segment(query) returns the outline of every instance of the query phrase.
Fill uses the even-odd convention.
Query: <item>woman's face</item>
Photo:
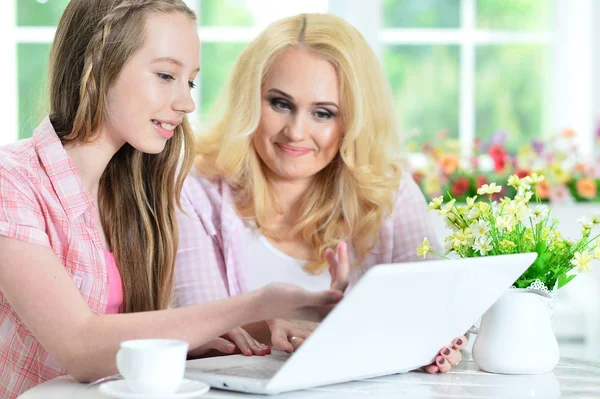
[[[314,53],[302,48],[292,48],[285,51],[277,56],[267,74],[262,90],[261,115],[259,126],[253,137],[253,145],[261,159],[268,169],[273,178],[288,181],[311,181],[313,177],[334,159],[340,147],[343,131],[338,75],[332,64]]]
[[[193,81],[199,70],[199,40],[194,23],[183,13],[153,13],[146,16],[145,39],[142,47],[127,60],[114,84],[109,90],[107,96],[107,116],[103,132],[118,146],[126,142],[138,150],[147,153],[160,153],[168,140],[173,136],[175,127],[181,124],[185,115],[193,111],[195,107],[191,92]]]

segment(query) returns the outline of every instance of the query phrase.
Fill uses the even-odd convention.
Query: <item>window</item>
[[[287,2],[268,0],[186,0],[199,16],[199,32],[201,39],[201,71],[196,91],[198,110],[192,118],[197,122],[205,119],[227,79],[235,60],[246,44],[272,20],[302,12],[332,12],[341,16],[360,29],[380,58],[391,84],[402,134],[410,139],[415,149],[432,138],[442,129],[460,140],[463,152],[469,153],[474,137],[487,141],[497,132],[507,132],[509,139],[508,146],[513,149],[521,142],[571,126],[578,132],[583,151],[593,148],[596,117],[594,110],[600,108],[600,86],[600,80],[594,70],[600,70],[600,51],[594,51],[595,43],[591,15],[600,15],[600,6],[589,0],[574,2],[567,0],[369,0],[305,0],[301,2]],[[15,116],[13,124],[8,118],[8,128],[0,134],[0,144],[31,135],[32,130],[47,111],[47,57],[57,21],[69,0],[15,0],[0,20],[12,28],[14,39],[0,45],[9,56],[2,70],[6,76],[18,76],[13,88],[0,93],[3,103]]]

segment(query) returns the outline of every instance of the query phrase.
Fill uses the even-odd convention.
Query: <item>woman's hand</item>
[[[333,290],[345,291],[348,285],[349,271],[349,265],[347,248],[347,244],[344,242],[340,242],[335,252],[330,248],[326,250],[325,255],[327,261],[329,265],[329,270],[331,278],[331,283],[330,288]]]
[[[467,344],[467,339],[464,335],[455,339],[452,344],[452,347],[446,347],[442,348],[436,357],[435,362],[422,368],[430,374],[439,373],[446,373],[454,366],[458,365],[462,359],[462,356],[459,350],[465,348]]]
[[[189,352],[189,357],[193,358],[197,358],[205,356],[210,352],[217,352],[212,354],[215,355],[219,353],[224,354],[229,354],[240,353],[247,356],[256,355],[263,356],[271,353],[271,348],[257,341],[246,331],[242,328],[238,327],[223,335],[205,344],[200,346]]]
[[[280,350],[285,351],[290,353],[295,351],[314,330],[317,327],[318,323],[307,321],[293,320],[274,319],[266,321],[271,333],[271,342],[274,348]]]

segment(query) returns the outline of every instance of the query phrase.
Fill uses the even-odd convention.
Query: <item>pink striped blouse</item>
[[[92,311],[97,315],[105,314],[108,296],[108,279],[101,238],[95,224],[94,216],[96,211],[95,201],[84,185],[78,173],[63,147],[47,116],[34,132],[33,137],[10,145],[0,147],[0,235],[51,248],[72,278]],[[41,345],[23,323],[4,296],[0,291],[0,398],[7,399],[12,398],[40,383],[66,373]]]
[[[183,211],[178,213],[178,221],[180,232],[180,239],[175,272],[175,302],[177,306],[186,306],[247,292],[244,262],[245,258],[245,248],[243,240],[244,221],[237,215],[230,187],[221,180],[213,181],[203,178],[193,170],[186,180],[183,188],[181,200]],[[368,253],[360,267],[354,269],[349,279],[352,286],[371,267],[378,264],[414,261],[421,259],[416,254],[417,248],[426,236],[439,249],[424,197],[409,173],[404,173],[397,194],[393,213],[384,221],[379,234],[379,242],[372,251]],[[352,261],[352,246],[350,242],[349,255]]]

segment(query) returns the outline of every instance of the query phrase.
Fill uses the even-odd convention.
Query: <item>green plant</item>
[[[514,187],[515,193],[514,198],[504,197],[497,201],[492,201],[492,196],[500,192],[502,188],[495,183],[485,184],[478,189],[477,193],[481,196],[487,196],[488,201],[477,201],[477,196],[467,198],[465,205],[457,205],[454,198],[445,203],[442,196],[432,200],[429,205],[429,209],[437,210],[443,216],[448,227],[452,229],[452,233],[445,238],[445,255],[456,254],[461,258],[533,252],[539,253],[537,259],[519,278],[514,285],[518,288],[526,288],[539,279],[549,290],[558,289],[567,284],[579,273],[588,271],[594,258],[600,260],[600,235],[592,236],[592,229],[600,226],[600,213],[580,220],[582,226],[581,237],[577,242],[562,235],[558,230],[558,220],[550,218],[551,212],[547,206],[540,203],[536,187],[545,178],[534,173],[523,178],[513,175],[508,179],[508,186]],[[417,250],[418,255],[425,257],[430,253],[445,257],[432,250],[425,237],[423,243]],[[530,201],[534,195],[537,203],[532,206]]]

